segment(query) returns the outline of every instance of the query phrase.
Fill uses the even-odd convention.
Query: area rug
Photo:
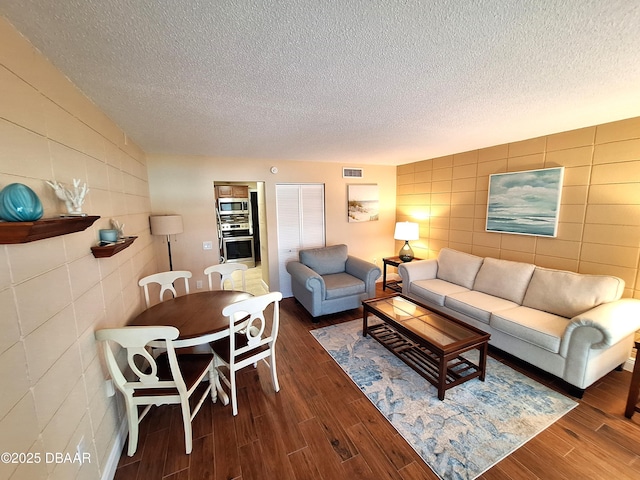
[[[437,400],[437,389],[370,336],[362,337],[362,321],[356,320],[313,330],[311,333],[355,383],[439,477],[443,479],[474,479],[552,424],[577,405],[574,401],[534,381],[505,365],[489,357],[485,381],[474,379],[446,391],[444,401]]]

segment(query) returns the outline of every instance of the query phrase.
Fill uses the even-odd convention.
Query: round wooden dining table
[[[166,300],[147,309],[127,323],[132,326],[175,326],[179,331],[179,338],[173,342],[176,348],[191,347],[208,343],[229,336],[229,319],[222,314],[222,310],[228,305],[254,296],[248,292],[231,290],[214,290],[189,294]]]

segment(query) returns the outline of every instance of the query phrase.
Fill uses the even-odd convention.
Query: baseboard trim
[[[632,372],[635,364],[635,358],[630,358],[624,363],[623,370],[630,371]]]
[[[119,427],[117,432],[115,441],[102,471],[101,480],[113,480],[115,476],[116,471],[122,452],[123,447],[127,438],[128,429],[126,417],[124,418]]]

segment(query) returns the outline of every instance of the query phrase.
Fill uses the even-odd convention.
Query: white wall
[[[199,279],[204,279],[202,272],[206,266],[218,263],[218,251],[203,251],[202,242],[208,240],[216,242],[215,227],[213,183],[226,181],[241,182],[265,181],[266,218],[268,234],[268,254],[269,286],[271,290],[278,290],[277,233],[275,226],[276,211],[275,204],[275,183],[325,183],[326,221],[326,245],[344,243],[348,245],[350,254],[372,261],[376,257],[378,266],[382,266],[381,257],[395,255],[393,235],[395,221],[396,166],[364,166],[364,179],[342,179],[342,165],[337,163],[281,161],[253,159],[238,159],[148,154],[148,168],[152,213],[174,213],[183,215],[185,232],[171,242],[174,268],[191,270],[194,275],[194,284]],[[374,183],[379,185],[381,211],[379,221],[356,223],[349,223],[347,219],[347,185],[355,183]],[[166,246],[161,239],[156,239],[156,251],[159,259],[167,257]],[[278,174],[269,173],[272,165],[278,166]]]

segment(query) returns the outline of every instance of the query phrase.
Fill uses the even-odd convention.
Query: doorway
[[[260,278],[265,291],[269,289],[268,268],[268,247],[266,221],[265,192],[264,181],[214,181],[213,186],[215,202],[214,207],[216,219],[218,245],[221,261],[240,261],[250,266],[248,274],[253,278]],[[220,215],[218,208],[218,195],[222,192],[248,192],[241,195],[249,201],[248,213],[245,218],[242,214],[231,216]],[[229,245],[240,245],[234,241],[232,232],[243,231],[240,240],[242,240],[243,254],[239,258],[239,253],[233,250],[231,257],[238,257],[237,259],[225,257],[229,252]]]

